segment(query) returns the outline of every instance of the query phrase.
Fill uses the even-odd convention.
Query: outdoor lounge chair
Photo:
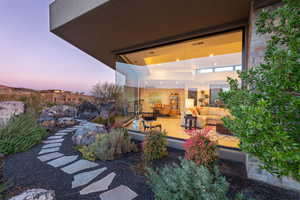
[[[147,125],[145,121],[146,120],[142,120],[142,123],[144,128],[144,132],[148,131],[146,130],[151,130],[156,128],[160,128],[159,129],[161,132],[162,128],[161,124],[153,125]]]

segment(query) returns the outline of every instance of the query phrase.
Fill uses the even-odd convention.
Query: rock
[[[77,123],[77,121],[73,118],[69,117],[65,117],[63,118],[59,118],[57,121],[57,127],[62,128],[63,128],[76,125]]]
[[[74,107],[66,105],[58,105],[50,108],[47,108],[43,110],[40,117],[42,118],[47,117],[59,118],[66,117],[76,117],[77,113],[77,109]]]
[[[3,101],[5,102],[0,102],[0,127],[5,125],[9,120],[12,117],[24,113],[25,109],[25,105],[23,102],[17,101]]]
[[[86,123],[84,126],[77,129],[72,138],[73,143],[76,145],[88,145],[94,142],[96,138],[97,135],[101,134],[106,133],[105,127],[102,125],[97,124],[93,123]]]
[[[53,117],[40,117],[38,120],[38,121],[42,126],[48,130],[52,131],[60,128],[64,128],[76,125],[78,122],[74,118],[70,117],[65,117],[56,119]]]
[[[52,117],[42,117],[38,119],[38,121],[41,125],[42,126],[48,130],[54,130],[56,127],[56,119]]]
[[[32,190],[28,190],[17,196],[10,198],[10,200],[55,200],[55,192],[51,190],[37,189],[30,189]]]
[[[64,105],[58,105],[50,108],[47,108],[43,110],[38,121],[42,126],[48,130],[53,131],[57,129],[58,128],[64,128],[69,126],[73,126],[77,123],[75,119],[75,118],[77,114],[77,110],[75,107]]]
[[[86,101],[83,102],[83,103],[79,105],[78,112],[78,118],[81,119],[90,120],[96,118],[99,114],[99,112],[97,106],[90,102]]]

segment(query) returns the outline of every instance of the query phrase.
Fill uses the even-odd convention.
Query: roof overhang
[[[247,24],[250,7],[250,0],[189,0],[187,1],[179,0],[91,0],[87,1],[77,0],[56,0],[50,7],[50,27],[52,32],[112,68],[115,68],[116,54],[149,46],[153,44],[162,44],[179,38],[192,37],[200,33],[209,33],[215,30],[225,30],[229,27],[235,28]]]

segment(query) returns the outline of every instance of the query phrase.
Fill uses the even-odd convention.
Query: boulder
[[[0,102],[0,127],[5,125],[9,120],[12,117],[24,113],[25,109],[25,105],[23,102],[17,101],[3,101],[5,102]]]
[[[52,117],[40,117],[38,120],[38,121],[41,125],[43,127],[47,129],[48,130],[54,130],[56,127],[56,119]]]
[[[40,116],[41,118],[46,117],[60,118],[65,117],[76,117],[77,113],[77,109],[74,107],[66,105],[57,105],[52,107],[44,109],[41,114]]]
[[[64,105],[58,105],[50,108],[47,108],[43,110],[38,121],[42,126],[48,130],[53,131],[58,128],[62,128],[70,126],[75,126],[76,122],[75,118],[77,114],[77,110],[75,107]]]
[[[28,190],[17,196],[10,198],[10,200],[55,200],[55,192],[51,190],[37,189],[30,189],[32,190]]]
[[[93,123],[85,123],[85,125],[77,129],[73,136],[72,135],[72,140],[75,145],[89,145],[93,143],[96,139],[96,136],[100,134],[106,133],[106,130],[103,125],[101,125]]]
[[[90,120],[96,118],[99,114],[99,113],[98,109],[96,105],[90,102],[86,101],[83,102],[83,103],[79,105],[78,110],[78,118],[81,119]]]
[[[59,128],[63,128],[76,125],[77,123],[77,122],[74,118],[70,117],[63,117],[65,118],[61,118],[57,119],[57,125]]]

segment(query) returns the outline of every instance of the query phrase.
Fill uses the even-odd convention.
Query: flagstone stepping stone
[[[68,133],[59,132],[54,135],[56,136],[64,136],[70,134]]]
[[[101,200],[132,200],[138,196],[136,193],[126,186],[122,185],[119,186],[113,189],[103,193],[100,196]]]
[[[107,190],[109,186],[112,182],[114,178],[116,175],[115,173],[111,173],[102,179],[89,185],[80,191],[80,195],[84,195],[92,193],[99,192]]]
[[[61,130],[58,132],[69,133],[75,130],[73,129],[68,129],[70,130],[64,129],[66,130]]]
[[[59,143],[53,143],[51,144],[47,144],[41,147],[44,149],[45,148],[58,147],[59,147],[63,144]]]
[[[98,166],[98,164],[90,161],[84,160],[80,160],[63,168],[61,170],[65,172],[66,173],[70,174],[74,174],[75,173],[86,169],[91,168]]]
[[[47,163],[48,164],[52,166],[57,168],[70,163],[74,161],[79,157],[77,156],[63,156],[63,157],[53,160]]]
[[[51,136],[46,139],[60,139],[64,136]]]
[[[105,167],[103,168],[91,171],[78,174],[74,176],[74,180],[72,182],[72,189],[80,186],[85,185],[92,181],[94,179],[99,175],[104,172],[107,168]]]
[[[55,143],[62,142],[65,140],[63,139],[57,139],[55,140],[47,140],[42,142],[46,144]]]
[[[60,148],[59,147],[56,147],[52,148],[42,149],[39,153],[39,155],[47,153],[50,153],[59,151]]]
[[[52,153],[41,156],[38,157],[39,160],[43,162],[54,159],[60,157],[64,156],[65,155],[57,152],[53,153]]]

